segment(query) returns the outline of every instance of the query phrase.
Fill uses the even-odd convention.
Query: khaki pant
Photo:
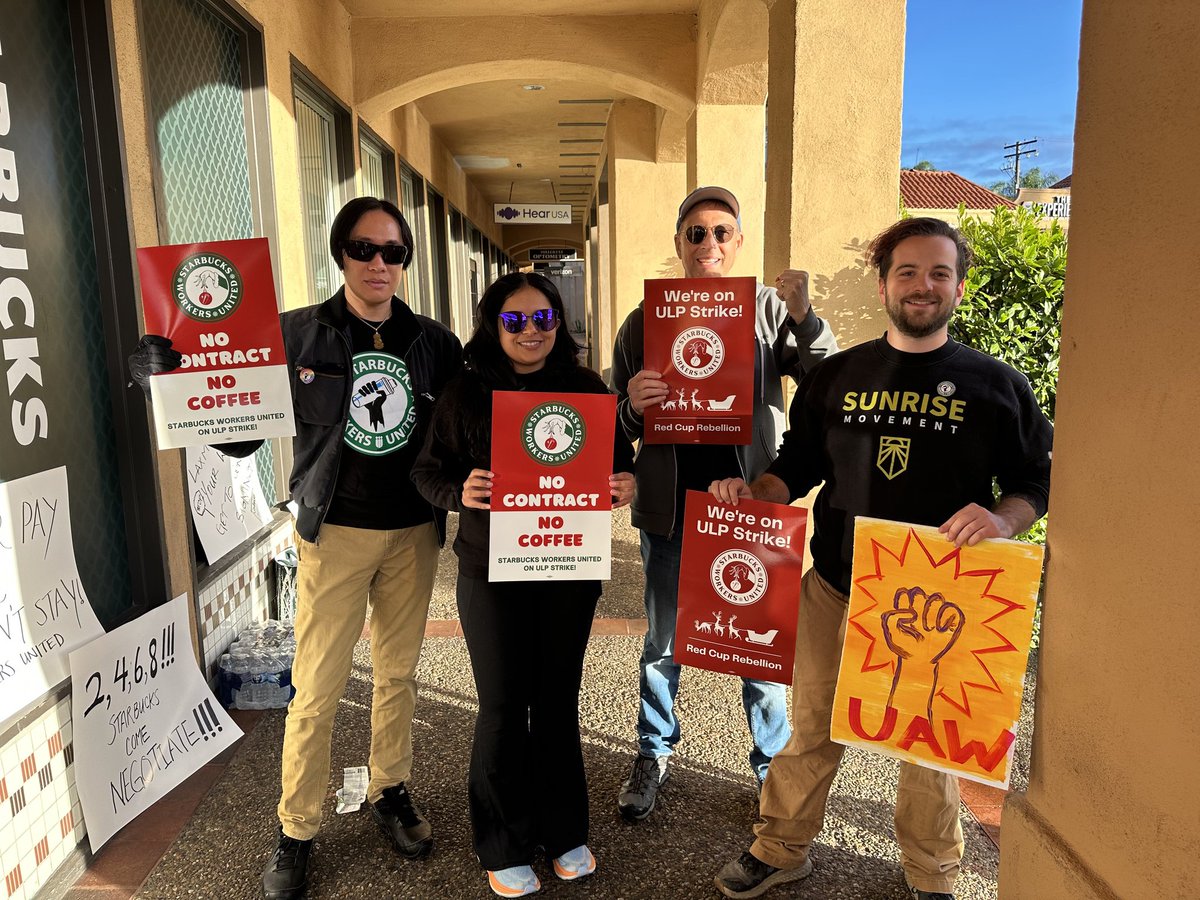
[[[416,697],[415,671],[420,653],[438,556],[436,527],[431,523],[405,529],[373,530],[324,524],[316,544],[295,537],[300,559],[297,574],[296,653],[291,674],[296,693],[288,708],[282,758],[282,795],[277,812],[285,835],[304,841],[316,835],[330,776],[331,737],[335,713],[351,671],[353,650],[362,633],[368,602],[371,606],[370,634],[373,677],[369,799],[376,800],[384,789],[409,779],[412,760],[411,726]]]
[[[779,868],[793,868],[802,865],[817,834],[822,828],[828,795],[845,747],[829,740],[834,697],[848,611],[847,598],[811,569],[803,578],[798,627],[793,693],[793,730],[791,739],[771,762],[761,795],[759,823],[754,826],[756,838],[750,850],[757,859]],[[963,851],[957,779],[949,774],[901,762],[894,824],[908,884],[928,892],[952,892]]]

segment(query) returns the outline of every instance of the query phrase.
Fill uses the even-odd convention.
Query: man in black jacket
[[[416,493],[409,471],[422,443],[437,394],[462,366],[460,341],[438,322],[415,314],[394,295],[412,254],[412,232],[398,209],[387,201],[359,197],[342,208],[331,228],[330,251],[344,275],[345,287],[324,303],[283,313],[281,319],[297,429],[290,486],[296,510],[297,577],[296,652],[291,675],[296,694],[289,706],[284,739],[279,843],[262,876],[266,900],[292,900],[304,894],[308,861],[329,782],[333,717],[351,671],[353,651],[370,601],[373,691],[369,801],[374,817],[400,854],[413,860],[428,855],[433,845],[431,828],[412,801],[406,786],[412,763],[411,725],[416,696],[415,674],[446,516]],[[136,379],[179,363],[162,338],[146,337],[130,362]],[[252,454],[261,441],[219,446],[228,455]]]

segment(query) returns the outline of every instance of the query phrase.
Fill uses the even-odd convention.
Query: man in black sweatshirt
[[[718,872],[715,885],[728,898],[756,898],[774,885],[803,878],[812,871],[809,848],[822,826],[826,800],[844,749],[828,737],[849,596],[855,516],[864,516],[936,526],[959,546],[1020,534],[1045,513],[1048,498],[1052,428],[1037,404],[1027,379],[1009,366],[949,338],[947,326],[962,298],[971,251],[957,230],[940,220],[916,217],[895,224],[872,241],[870,259],[879,272],[879,294],[891,324],[884,337],[832,356],[812,369],[800,385],[777,460],[750,485],[735,477],[712,483],[712,494],[734,504],[741,496],[786,504],[825,481],[814,506],[813,567],[803,579],[796,660],[792,738],[773,760],[763,790],[753,846]],[[951,899],[963,851],[957,780],[952,775],[902,762],[895,822],[908,889],[916,900]],[[994,501],[993,480],[1000,487],[1000,500]]]

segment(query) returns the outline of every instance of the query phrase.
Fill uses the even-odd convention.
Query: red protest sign
[[[607,480],[612,473],[616,407],[616,397],[609,394],[566,394],[497,391],[493,395],[491,470],[494,474],[491,500],[489,581],[607,579],[611,575],[611,497]]]
[[[660,372],[670,388],[666,400],[645,410],[644,440],[648,443],[750,444],[752,429],[754,369],[754,322],[757,284],[753,278],[655,279],[645,281],[644,318],[644,368]]]
[[[800,508],[744,499],[735,506],[721,502],[705,492],[688,491],[686,498],[674,657],[676,662],[717,672],[790,684],[792,680],[807,512]]]
[[[286,358],[280,328],[267,239],[257,238],[137,249],[146,332],[166,336],[183,357],[181,368],[151,378],[151,398],[160,450],[295,434]]]

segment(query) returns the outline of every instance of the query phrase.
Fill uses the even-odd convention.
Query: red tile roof
[[[1050,186],[1052,189],[1069,188],[1071,185],[1071,174]]]
[[[961,203],[968,209],[989,210],[999,206],[1014,208],[1014,202],[952,172],[939,171],[901,170],[900,175],[900,189],[905,206],[910,209],[956,209]]]

